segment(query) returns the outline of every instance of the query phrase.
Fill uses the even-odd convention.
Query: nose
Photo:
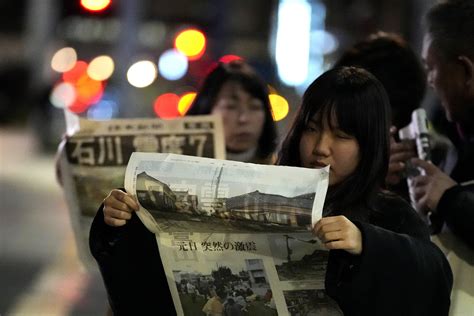
[[[317,156],[326,157],[328,157],[331,153],[331,146],[333,139],[333,138],[330,131],[324,130],[323,132],[319,133],[316,137],[315,145],[313,149],[313,154]]]
[[[249,121],[250,117],[250,113],[251,111],[246,108],[240,108],[238,112],[238,121],[241,123],[245,123]]]

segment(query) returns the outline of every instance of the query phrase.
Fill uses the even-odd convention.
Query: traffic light
[[[113,16],[115,9],[115,2],[108,0],[61,0],[62,8],[62,17],[65,18],[69,17],[78,16],[97,17],[97,18]]]
[[[107,9],[111,3],[111,0],[80,0],[80,4],[82,8],[88,11],[93,12],[101,12]]]

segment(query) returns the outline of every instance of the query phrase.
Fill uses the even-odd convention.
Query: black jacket
[[[361,256],[354,256],[344,251],[331,251],[329,259],[326,277],[326,292],[337,301],[345,315],[411,315],[416,316],[427,315],[448,315],[450,303],[450,295],[453,279],[450,267],[442,252],[430,240],[428,228],[409,204],[400,198],[393,195],[381,194],[377,199],[375,206],[376,211],[370,213],[368,221],[353,221],[362,232],[363,250]]]
[[[440,250],[430,242],[428,229],[408,204],[400,199],[384,195],[380,197],[377,208],[381,211],[373,213],[367,222],[355,221],[363,235],[363,253],[359,256],[353,256],[344,251],[331,251],[327,268],[326,287],[328,294],[336,300],[346,315],[448,315],[452,277],[450,267]],[[90,239],[91,252],[99,264],[109,297],[110,304],[115,315],[139,315],[158,309],[160,315],[174,315],[175,311],[159,255],[154,235],[145,229],[135,214],[127,224],[120,228],[109,227],[104,223],[102,207],[98,211],[91,228]]]
[[[453,233],[458,236],[463,240],[474,250],[474,184],[464,186],[458,185],[451,188],[446,191],[441,198],[437,208],[437,212],[444,220]]]
[[[474,249],[474,184],[466,186],[458,185],[446,191],[441,198],[437,207],[436,213],[447,225],[452,232],[463,240],[469,245],[471,249]],[[457,145],[458,153],[458,157],[457,162],[450,176],[458,183],[469,182],[474,181],[474,136],[470,136],[465,139],[463,143]]]
[[[91,227],[89,241],[91,253],[98,263],[107,292],[110,305],[114,315],[149,315],[151,310],[157,310],[160,315],[176,315],[171,295],[163,268],[154,234],[148,231],[135,214],[132,215],[132,219],[125,225],[121,227],[111,227],[104,223],[103,204],[95,217]]]

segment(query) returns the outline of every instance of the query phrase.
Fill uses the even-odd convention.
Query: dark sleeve
[[[437,212],[444,220],[453,233],[462,239],[474,250],[474,186],[465,186],[457,185],[447,190],[442,196],[438,205]]]
[[[414,211],[410,210],[404,212],[400,226],[396,232],[371,224],[362,222],[354,222],[362,232],[363,246],[363,253],[359,256],[353,256],[344,251],[337,252],[330,255],[330,262],[337,260],[340,264],[328,265],[328,274],[332,276],[333,280],[326,279],[326,286],[329,294],[336,294],[335,298],[346,315],[448,315],[450,303],[450,295],[452,284],[452,275],[450,267],[442,252],[429,239],[429,232],[426,226]]]
[[[125,225],[121,227],[111,227],[104,223],[103,204],[98,211],[91,226],[89,242],[91,252],[98,264],[107,292],[111,307],[115,315],[144,315],[160,306],[160,311],[165,315],[172,315],[176,314],[154,235],[147,230],[135,214],[132,215],[132,219]]]

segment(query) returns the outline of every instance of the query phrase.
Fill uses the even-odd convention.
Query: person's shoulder
[[[414,212],[414,210],[411,206],[407,201],[397,194],[393,192],[383,190],[385,191],[379,191],[376,196],[375,201],[376,206],[390,212]]]
[[[408,202],[398,195],[389,191],[381,191],[377,193],[374,202],[374,212],[372,212],[372,221],[383,227],[387,228],[393,231],[399,231],[401,227],[408,223],[412,223],[416,225],[421,225],[422,221],[420,217]]]

